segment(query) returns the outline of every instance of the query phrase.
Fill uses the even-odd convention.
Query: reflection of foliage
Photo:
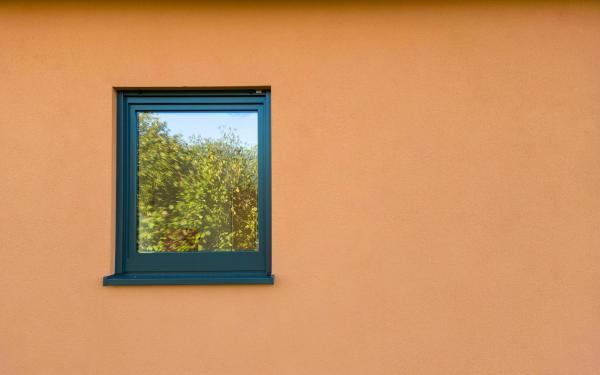
[[[166,124],[150,113],[141,113],[139,117],[138,174],[139,181],[138,198],[138,249],[145,252],[177,251],[182,252],[209,250],[257,250],[257,148],[244,146],[238,137],[231,131],[224,132],[219,140],[192,137],[187,143],[180,135],[170,135]]]

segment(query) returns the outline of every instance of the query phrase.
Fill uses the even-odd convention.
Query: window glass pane
[[[257,161],[258,117],[256,112],[138,112],[138,219],[137,243],[138,253],[168,252],[223,251],[258,251],[258,245],[258,178]]]

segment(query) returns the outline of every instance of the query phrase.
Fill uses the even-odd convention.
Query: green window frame
[[[274,280],[271,270],[271,165],[270,122],[270,92],[267,88],[242,90],[144,90],[132,89],[118,90],[117,94],[116,201],[116,233],[115,274],[103,278],[103,285],[163,285],[208,284],[272,284]],[[258,126],[258,251],[166,253],[138,253],[137,248],[137,176],[138,112],[156,112],[160,111],[211,112],[251,111],[257,113]]]

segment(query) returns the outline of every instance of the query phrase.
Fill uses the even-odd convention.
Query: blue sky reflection
[[[216,139],[221,137],[224,129],[231,129],[240,139],[244,143],[250,145],[256,145],[258,136],[258,117],[256,112],[156,112],[155,114],[161,121],[165,121],[171,135],[180,134],[186,141],[193,135],[204,138]]]

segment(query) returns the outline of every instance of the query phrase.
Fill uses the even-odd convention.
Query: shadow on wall
[[[229,6],[237,10],[244,9],[251,10],[261,6],[267,5],[271,8],[308,8],[319,5],[320,10],[324,7],[363,7],[371,9],[378,6],[405,6],[450,5],[454,6],[459,5],[527,5],[531,4],[536,5],[544,4],[551,5],[562,5],[566,1],[552,0],[395,0],[278,0],[257,0],[252,2],[236,0],[209,1],[175,0],[170,2],[171,5],[179,4],[194,7],[209,8],[216,7],[223,9]],[[113,7],[117,5],[121,8],[140,8],[140,3],[134,2],[126,3],[115,0],[81,2],[76,0],[60,0],[49,3],[45,1],[35,0],[13,0],[3,2],[2,6],[11,5],[22,7],[33,6],[37,9],[54,7],[58,5],[72,5],[77,8],[86,8]],[[164,1],[158,0],[148,0],[143,2],[143,8],[164,7]],[[577,2],[581,4],[589,3],[594,4],[593,0]]]

